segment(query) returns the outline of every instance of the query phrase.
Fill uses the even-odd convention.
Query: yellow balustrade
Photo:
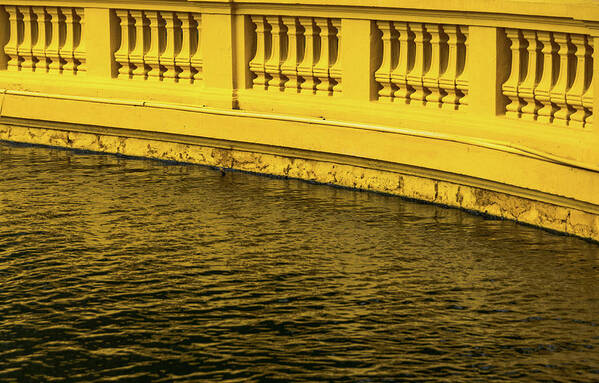
[[[490,2],[467,0],[379,0],[340,0],[332,3],[321,0],[116,0],[97,2],[78,0],[0,0],[0,139],[56,145],[188,161],[374,190],[477,211],[599,240],[599,124],[593,114],[599,106],[599,59],[599,3],[589,0],[502,0]],[[119,144],[108,145],[109,137],[118,137]]]
[[[466,105],[464,101],[468,92],[468,82],[466,78],[466,44],[467,28],[454,25],[444,25],[429,23],[410,23],[403,21],[379,21],[375,24],[382,34],[383,48],[381,65],[374,75],[381,88],[378,93],[380,102],[398,102],[402,104],[418,104],[450,110],[456,110]]]
[[[12,71],[39,72],[55,72],[75,75],[84,73],[86,69],[86,63],[85,42],[83,38],[85,27],[84,12],[82,8],[72,7],[55,7],[51,6],[7,5],[4,9],[9,19],[4,21],[8,31],[8,38],[4,50],[7,57],[7,70]]]
[[[251,15],[250,19],[255,27],[252,40],[256,41],[254,54],[249,64],[249,68],[255,77],[252,82],[253,88],[281,92],[332,95],[341,92],[342,71],[339,56],[339,47],[341,39],[341,24],[339,19],[286,16],[273,16]]]
[[[593,111],[593,105],[589,101],[593,96],[593,36],[582,34],[530,30],[506,29],[506,33],[511,45],[511,66],[510,77],[503,85],[503,91],[510,101],[506,108],[506,116],[578,128],[591,127]]]
[[[168,11],[118,9],[114,11],[119,24],[118,33],[120,45],[114,56],[118,69],[118,78],[145,80],[160,80],[164,81],[190,84],[202,80],[202,59],[200,55],[201,15],[197,13]]]

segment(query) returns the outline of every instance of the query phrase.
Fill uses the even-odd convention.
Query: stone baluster
[[[537,38],[542,47],[541,51],[542,57],[542,70],[541,77],[534,91],[535,99],[540,105],[540,107],[537,111],[537,121],[548,123],[552,122],[555,109],[552,103],[550,94],[554,81],[554,58],[553,58],[555,51],[552,41],[551,32],[545,31],[537,31]]]
[[[594,85],[595,81],[598,81],[594,78],[599,74],[593,72],[593,60],[588,60],[587,63],[588,67],[587,70],[590,75],[589,84],[587,89],[583,96],[583,105],[588,112],[584,122],[584,127],[592,127],[593,121]],[[591,48],[591,52],[589,52],[589,57],[593,58],[593,49],[594,43],[593,39],[598,37],[589,37],[589,44]],[[597,60],[597,58],[594,59]]]
[[[266,86],[269,91],[278,92],[283,90],[284,79],[281,73],[281,68],[283,53],[283,41],[284,33],[281,26],[281,22],[279,16],[267,16],[266,19],[271,28],[271,53],[269,58],[265,63],[265,69],[270,78],[268,81]]]
[[[302,77],[303,81],[300,86],[301,90],[313,93],[315,86],[314,70],[315,56],[315,33],[314,20],[310,17],[301,17],[298,19],[300,24],[304,29],[305,44],[304,49],[303,59],[298,68],[298,74]]]
[[[19,45],[19,30],[18,26],[19,20],[19,13],[16,6],[7,6],[3,6],[9,17],[9,40],[4,47],[4,51],[8,58],[7,69],[10,71],[16,71],[20,70]]]
[[[425,34],[424,25],[419,23],[409,23],[408,25],[410,30],[414,33],[414,42],[415,46],[414,57],[414,64],[407,76],[407,83],[415,90],[410,96],[411,101],[415,103],[422,104],[424,103],[426,96],[426,90],[423,84],[423,78],[425,74],[425,45],[428,41],[428,36]]]
[[[254,88],[266,90],[268,82],[265,65],[267,52],[266,53],[267,37],[268,39],[267,30],[267,26],[264,16],[252,16],[251,19],[256,26],[256,51],[254,57],[249,64],[250,70],[257,76],[253,81]]]
[[[119,77],[122,76],[129,79],[132,74],[132,66],[130,61],[131,43],[131,35],[130,31],[131,25],[131,19],[127,10],[116,10],[116,15],[119,20],[121,33],[120,32],[121,39],[120,46],[114,55],[116,61],[119,65],[118,72]]]
[[[287,29],[288,43],[286,60],[281,64],[281,73],[289,80],[284,83],[285,89],[290,89],[293,93],[297,93],[299,88],[298,73],[298,64],[300,48],[298,36],[299,34],[297,18],[292,16],[290,17],[282,17],[282,22]]]
[[[23,34],[20,40],[18,51],[21,63],[20,62],[21,70],[33,71],[34,67],[33,55],[32,51],[33,45],[34,34],[33,25],[33,17],[31,7],[27,6],[18,6],[18,12],[20,13],[23,26]]]
[[[161,12],[161,16],[164,21],[164,28],[165,32],[164,37],[166,39],[164,49],[160,57],[160,64],[164,69],[163,78],[172,82],[177,82],[177,74],[175,65],[176,47],[176,31],[178,28],[173,12]]]
[[[423,85],[430,93],[425,97],[426,105],[437,108],[441,106],[441,100],[443,96],[439,83],[442,69],[441,54],[441,47],[444,42],[441,35],[442,32],[440,24],[425,24],[425,30],[430,35],[431,55],[429,68],[423,78]]]
[[[176,16],[180,23],[181,33],[181,48],[175,58],[175,63],[179,69],[180,72],[178,76],[180,81],[183,81],[187,83],[191,82],[192,76],[191,60],[192,46],[192,42],[191,38],[192,32],[191,28],[192,24],[191,15],[185,12],[178,12]]]
[[[48,16],[45,11],[44,7],[38,6],[31,8],[36,18],[38,31],[37,40],[32,50],[32,53],[35,59],[35,68],[36,72],[48,72],[48,60],[46,56],[46,49],[49,43],[48,38],[50,33],[49,28]]]
[[[375,73],[375,78],[378,84],[379,84],[383,87],[378,91],[379,101],[386,102],[390,102],[394,99],[392,97],[395,89],[391,77],[391,73],[393,69],[393,42],[396,37],[396,35],[391,21],[378,21],[376,24],[378,29],[382,32],[382,60],[381,64]]]
[[[130,19],[134,26],[134,30],[133,34],[134,40],[132,48],[128,56],[130,64],[133,68],[131,72],[132,78],[138,80],[145,80],[147,75],[147,70],[144,59],[146,46],[146,30],[149,26],[149,21],[144,17],[144,13],[140,10],[133,10],[129,12]]]
[[[64,17],[65,23],[65,41],[59,52],[60,57],[64,62],[63,66],[63,70],[72,73],[76,73],[76,68],[74,55],[75,41],[75,35],[74,20],[73,9],[64,7],[59,9]]]
[[[462,95],[458,101],[459,105],[467,106],[469,103],[469,73],[470,69],[469,62],[471,56],[469,50],[469,30],[467,26],[458,26],[458,63],[462,63],[456,79],[456,86]]]
[[[51,33],[50,42],[46,50],[46,55],[49,60],[48,70],[52,73],[58,73],[62,71],[62,62],[59,53],[61,46],[61,17],[57,7],[45,7],[50,20],[51,26]]]
[[[511,117],[520,117],[521,115],[522,102],[518,94],[518,89],[523,77],[522,68],[522,61],[521,52],[522,44],[520,31],[517,29],[506,29],[506,34],[511,43],[510,47],[511,51],[511,71],[510,76],[506,82],[502,85],[503,94],[509,98],[510,102],[506,107],[506,116]]]
[[[593,94],[593,87],[596,80],[592,79],[588,89],[585,93],[583,97],[583,106],[587,109],[588,113],[584,122],[584,127],[591,127],[593,123],[593,101],[594,103]]]
[[[332,91],[332,85],[330,79],[330,65],[331,61],[330,52],[331,54],[330,43],[331,32],[330,30],[329,19],[325,18],[315,18],[315,23],[319,29],[320,43],[320,53],[319,58],[313,69],[315,77],[319,80],[316,86],[316,93],[327,95]]]
[[[399,101],[403,103],[408,103],[413,89],[409,88],[407,77],[409,69],[410,55],[411,53],[409,48],[412,41],[407,22],[393,22],[393,26],[398,35],[398,60],[397,64],[391,73],[391,79],[393,84],[396,89],[392,96],[395,102]]]
[[[567,105],[575,110],[570,117],[570,126],[582,128],[587,117],[588,113],[583,104],[583,96],[588,77],[586,72],[587,68],[587,62],[589,54],[589,51],[587,47],[586,36],[578,34],[572,34],[570,37],[572,43],[575,48],[575,56],[576,60],[574,76],[572,85],[566,95]]]
[[[334,42],[331,47],[331,59],[330,76],[333,81],[333,85],[332,89],[333,93],[340,93],[342,90],[342,77],[343,73],[342,68],[341,51],[342,40],[341,19],[331,19],[331,25],[334,38],[330,41]]]
[[[518,88],[518,96],[527,104],[521,107],[521,118],[528,120],[535,120],[537,116],[537,112],[539,108],[535,99],[534,92],[539,79],[539,71],[537,70],[539,62],[539,47],[540,45],[537,40],[536,32],[531,30],[523,30],[522,33],[523,40],[528,43],[527,48],[528,56],[528,60],[525,77],[524,79]]]
[[[149,49],[144,58],[145,63],[148,67],[147,75],[149,79],[160,80],[162,72],[160,65],[160,14],[156,11],[146,11],[145,14],[149,22],[150,44]]]
[[[557,109],[555,113],[553,122],[559,125],[567,126],[572,112],[567,104],[566,95],[570,81],[570,70],[569,63],[570,57],[569,35],[565,33],[556,33],[553,34],[554,40],[558,47],[559,67],[558,77],[555,85],[550,92],[551,101],[556,105]]]
[[[192,75],[193,82],[203,80],[203,57],[201,48],[202,28],[202,20],[200,14],[192,14],[192,32],[191,36],[192,40],[192,53],[191,57]]]
[[[74,8],[74,13],[76,20],[76,24],[78,27],[77,31],[76,36],[77,45],[74,52],[74,57],[76,61],[77,68],[77,72],[87,72],[87,51],[86,42],[87,38],[86,33],[86,26],[85,13],[83,8]]]
[[[452,110],[458,109],[458,102],[459,98],[457,93],[456,80],[459,68],[458,55],[458,27],[455,25],[444,25],[443,29],[448,38],[447,43],[448,47],[447,54],[447,65],[445,70],[439,79],[439,85],[445,94],[441,99],[442,107],[443,109]]]

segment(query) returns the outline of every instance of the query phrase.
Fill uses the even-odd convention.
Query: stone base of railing
[[[62,130],[60,126],[50,127],[36,127],[5,124],[0,126],[0,141],[5,141],[93,151],[131,156],[190,163],[268,175],[299,179],[325,184],[384,193],[461,209],[531,225],[592,240],[599,241],[599,214],[593,213],[575,208],[529,198],[503,191],[430,177],[415,175],[408,169],[396,169],[390,164],[339,156],[304,154],[292,151],[272,153],[257,147],[234,148],[229,141],[186,139],[180,136],[155,134],[144,137],[143,133],[126,131],[82,131]]]

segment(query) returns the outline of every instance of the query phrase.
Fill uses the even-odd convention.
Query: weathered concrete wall
[[[0,140],[76,149],[190,163],[276,176],[295,178],[320,183],[390,194],[422,201],[468,210],[532,225],[593,240],[599,241],[599,216],[579,210],[470,186],[401,173],[326,161],[291,157],[210,146],[99,134],[13,126],[0,126]]]

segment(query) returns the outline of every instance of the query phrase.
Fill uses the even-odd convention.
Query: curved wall
[[[599,125],[594,117],[599,97],[598,84],[599,6],[582,1],[547,3],[539,10],[535,2],[505,1],[491,5],[453,1],[420,5],[413,2],[384,2],[370,7],[357,0],[346,0],[330,6],[321,1],[226,1],[109,1],[4,1],[1,16],[3,50],[0,55],[0,139],[192,162],[378,191],[490,214],[599,241]]]

